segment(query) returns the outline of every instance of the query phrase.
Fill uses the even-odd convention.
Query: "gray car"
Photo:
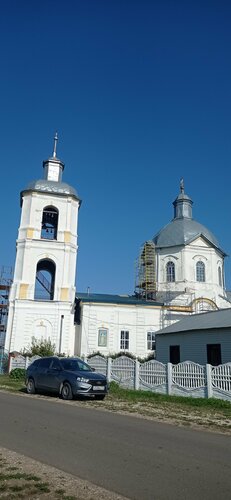
[[[28,394],[33,394],[36,392],[51,392],[59,394],[63,399],[68,400],[73,399],[74,396],[93,396],[99,400],[103,400],[108,391],[108,384],[107,379],[103,374],[97,373],[89,365],[79,358],[61,358],[54,356],[49,357],[44,357],[36,360],[27,368],[26,375],[26,386]]]

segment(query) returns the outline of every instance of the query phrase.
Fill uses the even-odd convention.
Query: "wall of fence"
[[[204,366],[188,361],[173,366],[170,362],[166,365],[155,360],[151,360],[143,363],[125,356],[122,356],[115,359],[95,356],[84,360],[93,368],[97,371],[107,376],[109,381],[114,381],[123,387],[136,390],[145,390],[163,394],[193,397],[211,398],[212,397],[227,400],[231,402],[231,363],[220,365],[216,367],[207,364]],[[15,357],[10,357],[9,367],[10,371],[15,368],[27,368],[38,356],[31,358],[19,355]]]
[[[114,381],[125,388],[150,391],[163,394],[196,397],[209,398],[213,397],[231,401],[231,363],[224,364],[216,367],[209,365],[204,366],[188,361],[175,365],[169,363],[166,365],[155,360],[151,360],[144,363],[140,363],[136,360],[123,356],[114,359],[95,356],[86,360],[95,370],[105,374],[110,381]]]

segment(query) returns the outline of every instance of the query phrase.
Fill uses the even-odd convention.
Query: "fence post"
[[[140,364],[138,360],[136,358],[135,363],[135,373],[134,388],[135,390],[139,390],[140,381],[139,380]]]
[[[213,397],[212,379],[211,372],[212,371],[211,368],[212,368],[210,364],[206,364],[206,371],[207,389],[207,398],[209,398]]]
[[[167,363],[167,394],[170,395],[171,395],[172,391],[172,363]]]
[[[107,378],[109,383],[111,382],[111,378],[112,364],[112,358],[110,357],[108,357],[107,362]]]
[[[12,360],[13,357],[10,353],[9,358],[9,363],[8,367],[9,373],[11,372]]]

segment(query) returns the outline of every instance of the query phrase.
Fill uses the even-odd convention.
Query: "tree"
[[[53,356],[55,353],[55,348],[56,348],[55,344],[52,344],[50,338],[48,340],[41,338],[42,339],[37,339],[33,336],[32,339],[31,345],[27,351],[23,353],[29,356],[42,356],[40,357],[49,356]]]

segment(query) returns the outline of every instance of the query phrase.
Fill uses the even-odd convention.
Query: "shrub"
[[[24,350],[23,355],[26,356],[42,356],[40,357],[49,356],[53,356],[55,353],[55,344],[52,344],[50,338],[48,340],[41,338],[43,339],[37,339],[33,336],[32,339],[31,345],[27,351],[26,353]]]
[[[120,357],[125,356],[133,360],[137,359],[136,358],[136,356],[129,352],[125,351],[121,351],[113,354],[110,354],[110,357],[113,359],[119,358]]]
[[[88,355],[87,357],[88,359],[92,358],[96,356],[100,356],[104,358],[107,357],[99,351],[94,351],[94,352]]]
[[[26,370],[22,368],[16,368],[14,369],[10,372],[9,377],[15,380],[18,380],[25,379],[26,374]]]

